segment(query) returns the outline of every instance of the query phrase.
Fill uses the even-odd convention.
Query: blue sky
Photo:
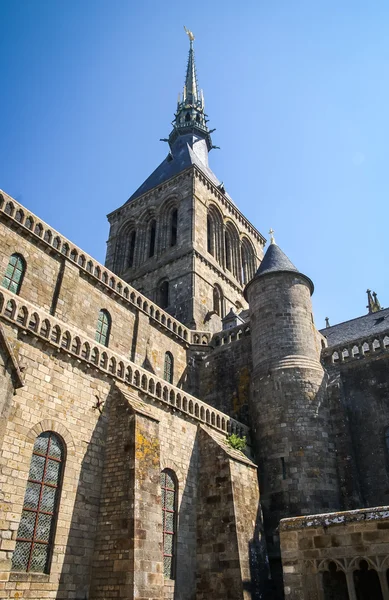
[[[333,324],[365,313],[367,287],[376,291],[383,306],[389,305],[386,233],[388,215],[389,65],[389,3],[378,0],[373,3],[352,0],[264,0],[258,1],[198,0],[194,3],[116,0],[33,0],[0,0],[1,143],[0,148],[0,187],[102,262],[104,261],[108,226],[105,215],[122,204],[162,160],[168,149],[159,139],[169,134],[178,93],[182,88],[189,45],[182,25],[194,30],[198,80],[204,92],[214,143],[222,148],[211,152],[210,165],[240,209],[266,237],[270,226],[276,230],[276,241],[298,268],[313,279],[316,289],[313,299],[317,327],[322,327],[326,315]]]

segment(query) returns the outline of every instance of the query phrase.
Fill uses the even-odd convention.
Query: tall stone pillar
[[[262,505],[270,559],[274,558],[274,569],[280,569],[279,555],[278,522],[283,517],[329,512],[338,508],[338,487],[334,448],[331,437],[330,417],[326,391],[327,377],[321,365],[318,335],[313,322],[311,299],[313,284],[309,278],[299,272],[274,242],[269,247],[257,273],[245,290],[249,303],[253,361],[252,393],[250,406],[256,453],[258,461]]]

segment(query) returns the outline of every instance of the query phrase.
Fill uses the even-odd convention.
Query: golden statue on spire
[[[195,37],[192,31],[188,30],[184,24],[184,29],[190,40],[192,43],[195,39]]]

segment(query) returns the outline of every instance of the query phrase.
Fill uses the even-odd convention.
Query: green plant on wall
[[[246,447],[246,436],[240,437],[239,436],[235,434],[231,434],[231,435],[227,437],[227,441],[228,445],[234,449],[239,451],[243,451]]]

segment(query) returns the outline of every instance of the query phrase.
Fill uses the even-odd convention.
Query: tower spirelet
[[[195,39],[194,34],[184,26],[185,31],[188,36],[190,44],[185,80],[182,97],[179,94],[175,117],[173,123],[173,129],[169,137],[169,144],[172,149],[178,136],[193,133],[206,141],[208,152],[212,147],[212,143],[210,133],[206,123],[206,116],[204,110],[204,96],[202,90],[200,92],[198,86],[193,43]]]

